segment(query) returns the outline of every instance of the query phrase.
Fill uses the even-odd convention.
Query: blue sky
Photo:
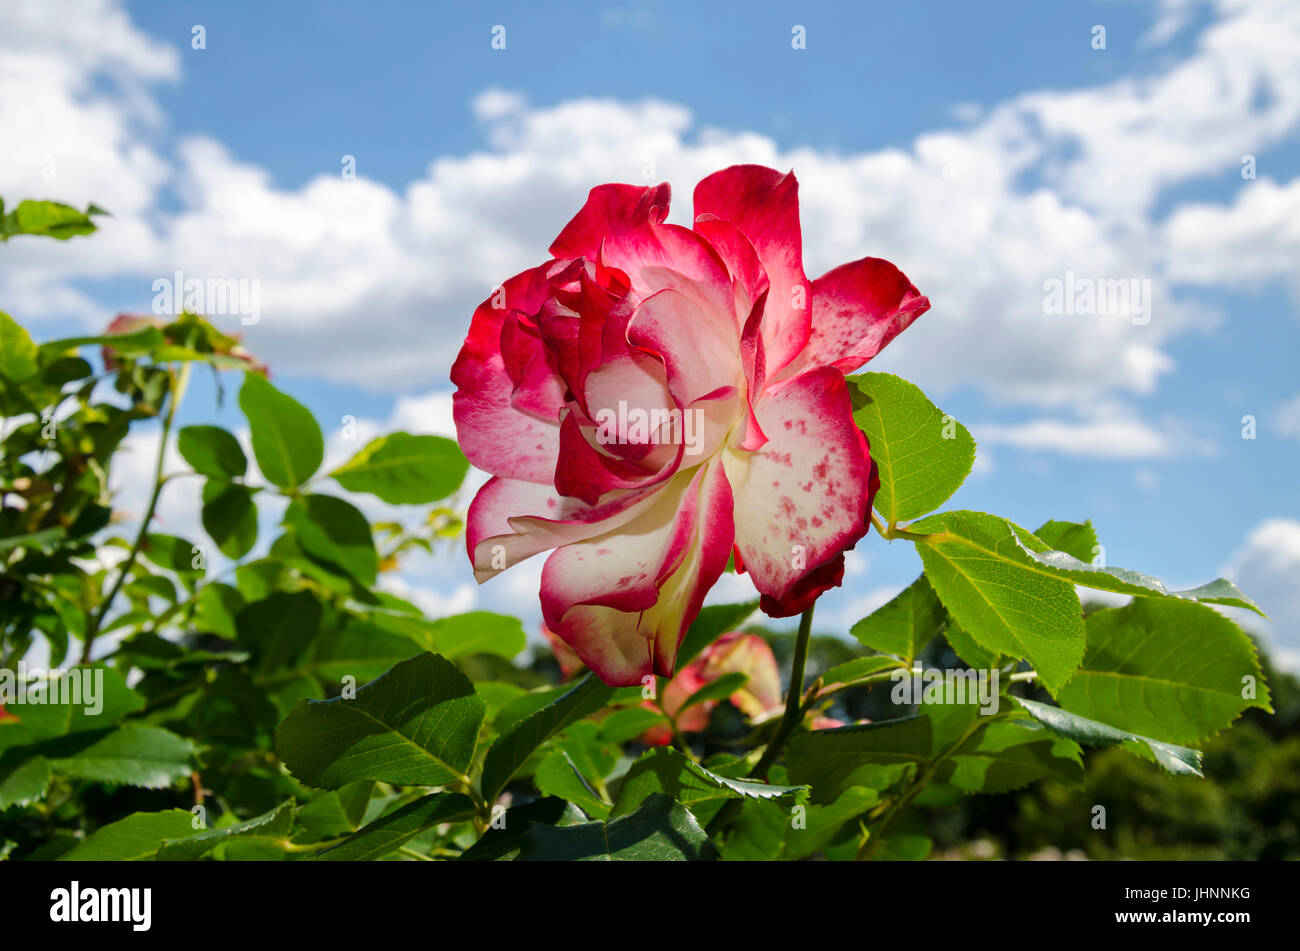
[[[99,201],[116,215],[98,238],[61,248],[17,247],[0,285],[8,310],[44,336],[149,307],[152,280],[173,272],[260,280],[262,321],[244,329],[249,346],[270,361],[277,383],[315,409],[344,457],[337,421],[351,414],[371,433],[395,425],[445,432],[449,363],[474,306],[499,279],[536,262],[589,187],[604,181],[671,180],[680,221],[696,178],[727,163],[756,160],[794,169],[801,181],[809,274],[871,253],[896,261],[935,306],[873,365],[917,381],[981,441],[978,469],[951,504],[1003,514],[1030,528],[1049,518],[1094,519],[1111,562],[1191,586],[1228,571],[1274,615],[1274,642],[1300,659],[1300,391],[1297,263],[1300,243],[1300,21],[1291,4],[1212,2],[808,4],[501,4],[119,2],[82,0],[61,17],[0,3],[0,125],[25,145],[0,150],[0,195]],[[459,553],[409,565],[402,581],[434,610],[478,606],[535,613],[535,574],[474,591]],[[845,625],[907,583],[920,567],[912,551],[867,538],[842,591],[824,600],[823,625]],[[1043,282],[1072,272],[1089,279],[1147,278],[1155,290],[1150,319],[1043,313]],[[201,381],[187,403],[186,417],[241,423]],[[193,503],[178,497],[167,511],[180,523]],[[343,155],[356,157],[357,180],[340,176]],[[505,26],[506,49],[491,48],[495,25]],[[794,26],[805,27],[806,49],[791,48]],[[1256,439],[1241,438],[1245,415],[1255,417]],[[206,49],[191,48],[193,26],[203,26]],[[1253,155],[1255,178],[1242,178],[1242,157]],[[1094,49],[1094,27],[1105,27],[1106,49]]]

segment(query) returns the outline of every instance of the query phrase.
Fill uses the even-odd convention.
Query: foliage
[[[1137,766],[1200,775],[1203,743],[1213,765],[1226,729],[1245,712],[1270,711],[1270,695],[1252,642],[1212,605],[1256,608],[1226,580],[1173,592],[1155,578],[1101,564],[1091,523],[1052,521],[1032,533],[1002,516],[942,507],[969,473],[976,449],[971,435],[908,382],[877,372],[851,378],[856,420],[869,440],[883,480],[872,521],[880,537],[915,544],[924,575],[842,638],[813,636],[810,614],[793,637],[752,626],[798,674],[782,710],[749,719],[733,702],[746,675],[723,675],[669,714],[653,689],[607,687],[592,674],[564,686],[545,651],[528,651],[521,622],[486,611],[432,620],[382,582],[407,553],[459,533],[456,495],[469,466],[453,440],[399,432],[381,436],[327,472],[323,432],[308,408],[275,386],[236,340],[199,315],[115,321],[114,333],[37,343],[20,323],[0,312],[0,667],[11,686],[32,656],[61,669],[43,688],[0,696],[0,850],[11,858],[351,860],[922,858],[931,851],[914,815],[1041,783],[1067,790]],[[208,424],[177,427],[178,411],[195,365],[236,376],[247,436]],[[120,518],[109,490],[124,438],[134,431],[157,432],[156,462],[145,510]],[[1,219],[4,237],[88,235],[101,211],[26,201]],[[201,480],[203,538],[162,532],[153,519],[161,495],[179,478]],[[706,608],[686,636],[679,668],[754,615],[754,603]],[[931,680],[905,696],[912,665],[945,657],[950,673],[975,670],[996,688],[958,703]],[[365,495],[421,513],[412,521],[372,525],[357,504]],[[1084,614],[1077,586],[1132,596],[1132,603]],[[708,728],[688,734],[681,715],[709,703]],[[189,469],[165,475],[163,460],[173,446]],[[647,747],[651,727],[666,727],[673,747]],[[1199,796],[1227,797],[1230,787],[1201,783]],[[99,684],[94,703],[72,686]]]

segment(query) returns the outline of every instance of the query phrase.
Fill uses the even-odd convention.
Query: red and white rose
[[[671,676],[679,642],[734,552],[736,569],[748,572],[769,616],[796,615],[843,578],[843,554],[865,534],[877,480],[866,440],[853,421],[845,374],[861,366],[930,306],[896,266],[872,257],[845,264],[812,281],[804,275],[796,177],[759,166],[735,166],[706,177],[695,189],[693,229],[667,223],[669,186],[599,185],[550,247],[551,260],[509,279],[478,307],[453,370],[455,419],[461,446],[473,464],[493,475],[471,504],[467,533],[470,558],[480,582],[532,555],[553,549],[542,573],[541,600],[545,624],[609,685],[631,685],[654,673]]]

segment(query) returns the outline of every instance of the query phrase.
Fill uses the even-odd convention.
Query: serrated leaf
[[[67,778],[151,788],[162,788],[190,774],[193,756],[197,749],[192,741],[157,727],[129,724],[123,726],[80,748],[56,756],[52,749],[47,753],[53,773]]]
[[[193,816],[185,810],[175,809],[154,813],[135,813],[123,819],[97,829],[71,850],[59,856],[59,861],[132,861],[153,859],[165,840],[185,837],[193,832]]]
[[[1083,767],[1079,748],[1075,741],[1039,730],[1027,730],[1024,726],[1009,722],[993,722],[957,747],[938,774],[937,779],[965,792],[993,794],[1016,790],[1041,779],[1052,779],[1073,787],[1082,783]]]
[[[869,439],[871,458],[878,465],[881,484],[873,505],[890,524],[919,517],[943,505],[970,473],[975,457],[975,442],[965,427],[936,407],[916,385],[888,373],[868,373],[848,377],[854,410],[854,420]]]
[[[443,657],[423,653],[392,668],[380,678],[357,690],[355,699],[337,698],[326,701],[301,700],[277,731],[277,751],[288,770],[305,785],[331,789],[366,778],[398,785],[444,785],[463,778],[472,760],[485,708],[468,678]]]
[[[996,651],[986,649],[975,642],[960,626],[956,621],[950,618],[943,632],[949,645],[959,658],[973,669],[991,669],[999,665],[1000,654]]]
[[[1036,569],[1026,557],[1011,523],[1004,519],[981,513],[956,511],[932,516],[908,526],[910,531],[934,536],[916,546],[932,588],[963,630],[981,647],[1031,661],[1044,687],[1054,693],[1068,680],[1083,659],[1085,643],[1081,608],[1073,584]]]
[[[257,838],[283,840],[287,835],[292,825],[294,813],[292,800],[286,802],[264,814],[223,828],[207,830],[181,838],[165,839],[158,850],[156,857],[158,861],[195,861],[213,849],[233,839],[253,837]]]
[[[658,748],[646,752],[632,764],[622,783],[611,814],[614,818],[634,812],[650,796],[657,793],[668,795],[688,808],[703,822],[707,823],[727,799],[788,799],[792,801],[806,793],[807,786],[782,786],[731,778],[711,772],[674,749]]]
[[[53,775],[48,761],[40,755],[22,756],[20,751],[14,751],[21,755],[0,757],[0,812],[13,806],[25,806],[37,801],[44,796]]]
[[[1070,712],[1060,708],[1020,698],[1013,698],[1032,718],[1057,734],[1089,747],[1106,747],[1119,745],[1145,759],[1159,764],[1171,773],[1201,776],[1202,754],[1197,750],[1166,743],[1138,735]]]
[[[811,801],[820,804],[831,803],[852,786],[862,786],[882,790],[898,780],[909,766],[924,762],[931,748],[931,720],[924,716],[911,716],[892,720],[796,734],[791,741],[785,758],[790,782],[812,787]]]
[[[1090,520],[1080,523],[1052,520],[1039,527],[1033,534],[1054,550],[1065,552],[1081,561],[1090,562],[1098,553],[1099,542],[1094,528]]]
[[[868,648],[900,658],[908,665],[940,630],[944,624],[945,610],[923,574],[887,603],[865,618],[858,621],[850,630],[852,636]]]
[[[115,669],[97,665],[64,672],[60,677],[45,681],[38,692],[42,702],[37,703],[30,697],[19,708],[19,720],[0,720],[0,750],[33,744],[52,738],[108,729],[128,714],[141,710],[145,701],[126,684],[125,678]],[[70,679],[74,673],[81,679],[80,685]],[[87,692],[86,676],[92,678]]]
[[[794,805],[777,801],[746,801],[739,815],[728,828],[726,838],[722,846],[724,859],[732,860],[787,860],[804,858],[818,853],[833,839],[846,822],[864,813],[879,803],[878,791],[862,787],[852,787],[829,805],[804,804]]]
[[[178,435],[177,450],[196,472],[209,477],[227,481],[245,476],[247,468],[247,458],[237,439],[225,429],[210,425],[192,425],[181,428]]]
[[[425,830],[439,824],[461,821],[472,817],[475,813],[474,804],[467,796],[458,793],[438,792],[415,801],[373,821],[336,846],[316,854],[312,859],[323,861],[373,861],[391,853]]]
[[[371,494],[391,504],[428,504],[452,494],[460,485],[468,469],[468,462],[454,440],[432,435],[413,435],[403,432],[396,432],[373,440],[345,464],[330,474],[346,490]]]
[[[262,475],[279,488],[294,488],[305,482],[319,467],[323,459],[324,444],[320,428],[311,412],[291,397],[279,391],[258,373],[247,373],[239,394],[239,404],[249,423],[254,454]]]
[[[563,749],[556,749],[545,755],[533,776],[533,783],[544,796],[555,796],[577,804],[589,816],[599,819],[606,819],[610,816],[611,805],[600,798],[599,794],[589,785],[569,755]]]
[[[1057,695],[1058,703],[1073,712],[1134,733],[1177,744],[1195,743],[1230,725],[1247,707],[1254,706],[1271,712],[1269,693],[1251,641],[1236,624],[1210,607],[1180,601],[1137,598],[1128,606],[1101,610],[1089,616],[1086,623],[1088,647],[1081,669]],[[1256,694],[1252,699],[1244,698],[1246,677]]]
[[[514,773],[541,743],[570,724],[603,707],[615,693],[614,688],[608,687],[592,672],[551,703],[516,722],[502,733],[488,751],[484,762],[482,778],[482,794],[488,802],[495,801]]]
[[[361,781],[332,790],[320,793],[297,810],[294,820],[304,828],[326,838],[331,838],[357,831],[364,821],[376,784],[372,781]]]
[[[1106,567],[1081,561],[1066,552],[1053,550],[1043,541],[1018,526],[1013,526],[1018,547],[1031,559],[1030,564],[1045,570],[1045,574],[1089,588],[1141,597],[1158,597],[1244,608],[1263,616],[1263,612],[1230,581],[1221,578],[1193,589],[1171,590],[1157,578],[1124,568]]]

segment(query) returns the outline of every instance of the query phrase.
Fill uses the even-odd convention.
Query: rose
[[[468,511],[467,546],[479,582],[532,555],[554,548],[542,571],[541,602],[545,621],[608,685],[634,685],[653,673],[671,676],[678,644],[734,551],[736,570],[747,571],[769,616],[798,614],[843,577],[843,554],[865,534],[876,479],[866,440],[853,422],[845,374],[868,360],[930,306],[896,267],[868,257],[809,281],[803,271],[796,179],[764,167],[736,166],[709,176],[696,187],[694,229],[665,223],[670,188],[600,185],[550,248],[553,259],[508,279],[475,311],[467,339],[452,369],[455,419],[461,445],[471,462],[492,475]]]
[[[700,689],[729,673],[744,673],[748,678],[745,684],[726,699],[752,720],[762,720],[779,712],[783,706],[780,678],[775,658],[768,643],[759,635],[731,632],[718,639],[695,660],[678,672],[665,686],[659,701],[665,714],[674,720],[679,733],[694,733],[705,730],[717,700],[705,700],[682,711],[686,701]],[[648,745],[666,745],[672,741],[673,730],[666,724],[650,728],[642,738]],[[651,710],[660,709],[655,701],[646,700],[642,705]]]

